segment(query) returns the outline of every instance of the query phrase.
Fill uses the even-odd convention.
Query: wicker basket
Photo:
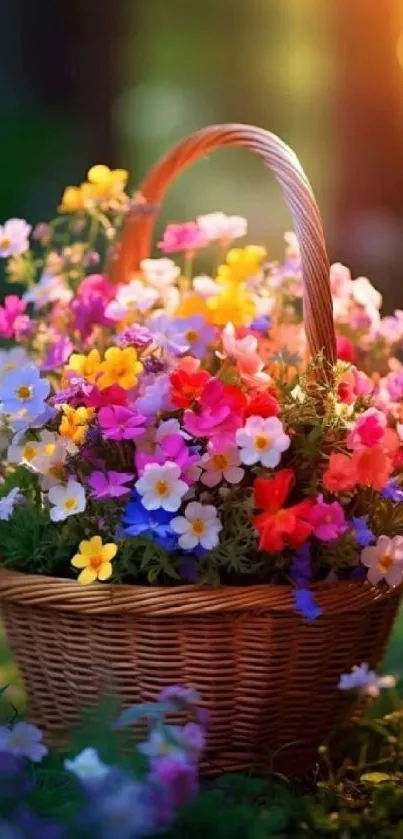
[[[222,587],[217,589],[189,586],[158,588],[96,584],[83,589],[78,582],[0,571],[0,600],[8,636],[27,688],[32,719],[55,741],[78,722],[81,708],[95,701],[108,690],[120,695],[126,704],[154,699],[162,687],[177,683],[197,686],[212,717],[204,770],[210,772],[247,769],[285,746],[287,769],[305,767],[315,759],[315,751],[335,724],[348,720],[356,700],[336,689],[340,674],[365,660],[372,667],[379,665],[399,604],[401,589],[382,591],[363,582],[316,586],[316,597],[323,615],[311,625],[295,614],[291,589],[285,586]],[[322,350],[330,366],[336,356],[328,264],[320,215],[307,180],[293,152],[272,134],[250,126],[232,125],[207,128],[181,143],[151,171],[141,190],[149,206],[157,205],[174,176],[195,159],[222,145],[245,146],[264,159],[283,187],[300,244],[304,279],[304,319],[310,353]],[[114,278],[124,282],[149,252],[154,217],[139,203],[129,215],[112,270]]]

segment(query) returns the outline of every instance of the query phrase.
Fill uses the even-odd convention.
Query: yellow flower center
[[[56,448],[56,444],[53,442],[45,445],[45,454],[50,457],[51,456],[54,454]]]
[[[196,341],[199,337],[199,333],[194,329],[190,328],[190,329],[186,331],[185,336],[186,340],[190,343],[192,343]]]
[[[17,364],[14,362],[9,362],[5,364],[3,368],[3,372],[9,372],[17,368]]]
[[[0,239],[0,248],[2,249],[6,249],[10,247],[11,243],[11,242],[10,238],[4,237]]]
[[[63,505],[66,510],[71,511],[77,508],[77,500],[73,497],[70,497],[66,498]]]
[[[269,446],[271,441],[270,442],[270,437],[267,435],[262,434],[258,434],[255,438],[255,445],[256,449],[262,451],[266,450]]]
[[[383,574],[387,574],[390,571],[394,564],[392,556],[388,553],[383,553],[385,554],[381,554],[378,560],[378,565],[379,569]]]
[[[162,497],[166,496],[169,492],[169,485],[167,481],[163,479],[161,479],[156,482],[155,486],[155,490],[156,494]]]
[[[16,392],[18,397],[21,401],[26,401],[30,399],[32,394],[32,388],[26,385],[22,385],[17,388]]]
[[[205,524],[203,520],[199,519],[195,519],[192,523],[191,526],[194,533],[198,536],[202,535],[205,531]]]
[[[37,451],[37,449],[32,445],[28,444],[23,448],[22,453],[22,455],[23,459],[29,463],[30,462],[35,458]]]
[[[228,460],[225,454],[219,453],[220,454],[215,454],[212,459],[215,467],[218,470],[223,470],[227,467],[228,463]]]

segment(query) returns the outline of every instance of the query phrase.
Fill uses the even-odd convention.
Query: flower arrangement
[[[283,582],[295,585],[295,608],[309,620],[320,614],[308,585],[322,580],[362,579],[394,586],[403,580],[403,427],[399,422],[397,371],[374,380],[352,363],[385,372],[386,360],[402,342],[402,315],[380,319],[380,297],[365,278],[352,280],[346,267],[334,265],[331,274],[341,356],[330,376],[320,355],[303,371],[302,283],[299,253],[295,238],[288,233],[285,264],[267,263],[263,247],[230,248],[233,239],[246,234],[246,219],[215,213],[183,225],[169,225],[159,244],[163,258],[143,260],[140,271],[127,285],[114,285],[106,273],[111,245],[134,199],[142,212],[150,211],[138,195],[132,200],[125,191],[127,172],[96,165],[88,172],[88,182],[65,190],[56,220],[31,232],[27,222],[13,218],[1,228],[0,255],[7,259],[8,279],[27,284],[24,296],[8,295],[0,309],[0,335],[20,346],[2,350],[0,362],[1,442],[4,480],[0,500],[0,544],[4,567],[78,579],[82,585],[100,581],[174,584],[185,581],[208,583]],[[210,244],[220,253],[214,278],[193,272],[194,258]],[[386,408],[392,380],[395,384],[394,411]],[[165,254],[184,253],[182,270]],[[45,254],[35,255],[38,242]]]

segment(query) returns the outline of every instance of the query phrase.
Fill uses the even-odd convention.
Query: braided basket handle
[[[149,256],[155,214],[149,210],[159,204],[171,182],[190,164],[217,148],[224,146],[239,146],[247,149],[258,155],[273,172],[284,192],[285,199],[290,211],[300,247],[304,288],[304,320],[309,350],[312,356],[322,351],[327,362],[333,364],[336,357],[336,346],[329,275],[329,265],[324,238],[321,216],[308,180],[294,152],[275,135],[260,128],[241,124],[229,124],[213,126],[200,130],[178,144],[153,167],[140,188],[140,192],[146,203],[137,205],[128,213],[121,239],[114,257],[111,275],[119,282],[127,282],[132,271],[138,268],[141,260]]]

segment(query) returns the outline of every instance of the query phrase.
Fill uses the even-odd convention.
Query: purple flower
[[[162,689],[159,695],[158,701],[171,701],[178,704],[182,707],[183,705],[187,706],[197,704],[200,700],[199,695],[195,689],[179,685],[172,685]]]
[[[26,770],[26,764],[24,759],[16,756],[10,752],[0,751],[0,801],[14,799],[20,799],[30,793],[33,787],[33,783]]]
[[[163,787],[168,793],[173,802],[174,807],[179,807],[184,805],[192,799],[198,792],[198,770],[197,766],[179,754],[172,754],[166,756],[160,757],[153,762],[151,778]]]
[[[267,316],[261,315],[256,318],[250,325],[250,329],[258,332],[264,334],[262,335],[267,335],[269,329],[271,325],[271,320]]]
[[[143,349],[150,345],[153,339],[152,333],[146,327],[135,324],[128,327],[117,337],[117,342],[119,346],[124,347],[133,346],[139,349]]]
[[[166,363],[160,359],[159,359],[154,356],[150,356],[143,360],[143,364],[144,370],[147,375],[155,375],[165,371],[166,369]]]
[[[180,355],[186,352],[189,348],[189,343],[185,337],[185,331],[184,327],[179,326],[178,322],[170,318],[165,314],[161,314],[148,319],[148,327],[152,333],[154,343],[162,350],[176,355]]]
[[[312,592],[307,589],[294,589],[293,593],[294,595],[294,607],[297,612],[299,612],[306,621],[311,622],[317,619],[322,614],[322,610],[316,603]]]
[[[105,472],[95,471],[89,476],[88,481],[92,491],[92,495],[97,499],[118,498],[130,492],[130,488],[124,485],[134,480],[134,475],[129,473],[118,472],[111,470]]]
[[[297,549],[293,557],[291,572],[291,576],[294,582],[298,585],[305,585],[312,578],[312,566],[311,547],[308,541],[303,545],[298,549]]]
[[[375,536],[371,529],[368,526],[368,516],[361,517],[352,517],[351,521],[347,523],[351,526],[351,531],[358,545],[365,547],[371,544],[375,541]]]
[[[50,372],[61,367],[66,363],[74,348],[72,343],[68,337],[64,336],[60,336],[49,346],[44,360],[40,368],[42,372]]]
[[[188,345],[187,349],[192,356],[197,358],[201,358],[205,355],[208,344],[215,338],[215,330],[202,316],[197,314],[184,318],[177,318],[172,322],[183,336]]]
[[[403,490],[396,480],[391,479],[387,483],[383,490],[381,492],[381,496],[384,498],[398,503],[403,501]]]
[[[96,829],[92,834],[99,839],[135,839],[156,832],[156,824],[158,817],[158,811],[154,802],[151,788],[144,783],[140,783],[121,773],[116,773],[115,778],[112,774],[105,784],[100,786],[93,795],[89,795],[88,820],[89,826]]]
[[[144,428],[145,416],[129,408],[119,405],[112,405],[109,407],[102,407],[98,415],[99,424],[102,430],[102,436],[106,439],[118,441],[125,440],[131,440],[143,434],[145,429]]]
[[[40,818],[28,807],[22,806],[16,812],[13,817],[13,827],[17,828],[22,832],[15,835],[25,839],[55,839],[63,839],[66,835],[65,828],[58,823]]]
[[[34,762],[39,763],[47,753],[48,749],[43,743],[43,734],[41,730],[35,726],[23,721],[18,721],[14,725],[9,727],[5,726],[0,726],[0,751],[5,752],[9,752],[17,757],[25,757]]]

